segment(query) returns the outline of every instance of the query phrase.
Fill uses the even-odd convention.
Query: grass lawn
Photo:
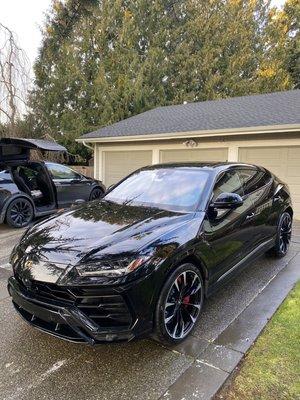
[[[262,333],[253,347],[246,356],[237,374],[233,380],[228,386],[223,388],[216,397],[217,399],[232,400],[293,400],[300,399],[300,281],[277,311]]]

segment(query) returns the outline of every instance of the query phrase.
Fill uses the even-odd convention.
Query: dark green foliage
[[[289,73],[291,77],[295,88],[300,88],[300,2],[297,0],[287,0],[284,7],[283,11],[279,15],[278,21],[280,25],[278,27],[278,31],[282,33],[283,37],[282,40],[283,46],[285,53],[285,66]]]
[[[80,154],[85,159],[91,154],[80,145],[75,144],[74,139],[85,133],[160,105],[188,102],[293,88],[295,69],[292,65],[296,56],[291,50],[290,62],[288,66],[282,42],[277,50],[273,50],[276,40],[283,37],[279,27],[273,23],[274,11],[265,0],[112,0],[84,0],[54,1],[53,9],[47,20],[42,47],[35,65],[36,84],[30,102],[38,131],[49,133],[61,143],[67,145],[71,153]],[[290,40],[289,49],[296,45]]]
[[[26,114],[22,119],[18,119],[15,123],[13,132],[11,131],[11,127],[7,124],[0,124],[0,138],[14,136],[12,137],[27,138],[38,138],[43,135],[41,129],[35,123],[33,114]]]

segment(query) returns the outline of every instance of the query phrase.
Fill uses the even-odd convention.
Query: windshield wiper
[[[127,205],[131,203],[139,197],[142,195],[140,194],[130,199],[123,200],[125,201],[120,204],[124,205]]]

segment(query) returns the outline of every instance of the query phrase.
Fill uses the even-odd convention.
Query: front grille
[[[132,317],[128,307],[122,295],[112,293],[112,291],[105,288],[98,288],[66,287],[55,285],[55,284],[32,281],[30,287],[26,288],[23,283],[23,282],[18,279],[18,281],[22,288],[24,290],[38,300],[48,303],[55,301],[64,306],[75,306],[97,324],[101,328],[112,328],[116,327],[125,329],[129,328],[132,322]]]
[[[13,304],[16,309],[22,316],[25,320],[29,322],[36,327],[46,331],[50,333],[54,333],[56,336],[76,342],[84,342],[83,338],[79,334],[66,324],[60,324],[59,326],[55,323],[50,321],[46,321],[39,318],[28,312],[13,302]]]
[[[75,304],[76,298],[69,289],[64,287],[60,287],[56,285],[37,282],[33,281],[30,288],[30,292],[34,294],[34,296],[42,300],[46,301],[51,300],[62,301],[67,304],[71,304],[71,305]]]

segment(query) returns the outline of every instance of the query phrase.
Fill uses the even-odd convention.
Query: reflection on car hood
[[[128,254],[136,251],[171,229],[191,219],[194,215],[179,213],[152,208],[124,205],[103,201],[94,201],[86,204],[76,209],[61,214],[33,227],[22,241],[19,247],[20,252],[33,260],[30,265],[32,278],[39,280],[44,280],[44,274],[49,275],[49,268],[53,278],[46,280],[54,283],[68,266],[74,265],[84,257],[85,261],[91,255],[99,254],[103,257],[120,254]]]

